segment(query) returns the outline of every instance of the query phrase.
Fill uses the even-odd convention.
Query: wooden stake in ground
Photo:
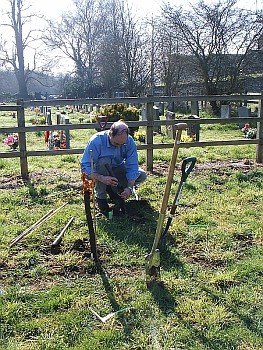
[[[90,242],[91,252],[91,256],[96,262],[98,259],[97,248],[96,237],[92,216],[90,203],[91,201],[92,192],[92,188],[94,185],[94,181],[88,179],[85,173],[82,173],[83,187],[84,201],[86,217],[89,231]]]
[[[94,170],[93,156],[93,152],[94,151],[90,150],[90,157],[91,169],[91,173],[93,178],[92,195],[91,193],[93,205],[93,221],[95,236],[96,234],[96,208],[95,191],[95,187]]]

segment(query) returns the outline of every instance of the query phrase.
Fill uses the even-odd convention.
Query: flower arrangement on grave
[[[60,149],[65,149],[66,147],[66,135],[62,132],[64,131],[60,131],[58,132],[54,132],[53,135],[54,148],[57,150]]]
[[[31,118],[30,121],[32,124],[33,125],[44,125],[46,124],[46,120],[45,116],[39,116],[36,118]]]
[[[182,135],[181,138],[181,142],[187,142],[185,143],[189,142],[192,142],[196,141],[196,135]]]
[[[11,133],[13,134],[9,134],[3,141],[4,145],[9,146],[12,150],[16,150],[17,149],[19,144],[18,145],[19,138],[17,133]]]
[[[246,123],[244,127],[242,128],[242,132],[243,132],[246,138],[252,139],[256,138],[257,130],[256,128],[251,128],[249,123]]]
[[[250,124],[248,123],[246,123],[242,129],[242,131],[245,135],[247,133],[250,128]]]
[[[247,132],[245,136],[247,138],[251,139],[255,139],[257,134],[257,129],[255,128],[250,128]]]
[[[138,141],[144,143],[146,138],[146,131],[144,130],[139,130],[134,132],[134,136],[133,136],[135,141]]]
[[[51,150],[56,149],[54,150],[65,149],[66,147],[66,135],[62,132],[64,131],[57,131],[53,132],[47,131],[45,133],[45,141],[48,145],[48,149]]]

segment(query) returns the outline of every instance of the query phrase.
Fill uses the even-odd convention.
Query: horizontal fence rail
[[[26,147],[26,136],[28,132],[50,131],[54,131],[58,129],[67,131],[79,129],[100,129],[100,125],[96,123],[66,124],[27,126],[25,124],[25,108],[31,107],[48,106],[74,106],[89,105],[98,106],[108,104],[123,103],[133,105],[145,105],[145,109],[146,113],[145,120],[139,121],[127,121],[128,127],[138,127],[142,126],[146,128],[146,144],[137,145],[138,150],[146,150],[146,162],[147,170],[153,171],[153,150],[159,149],[172,148],[174,143],[153,144],[153,132],[156,127],[173,125],[178,122],[184,122],[190,125],[213,124],[221,124],[257,122],[257,139],[220,140],[184,142],[179,145],[183,148],[234,145],[242,145],[253,144],[257,145],[256,161],[263,164],[263,94],[257,94],[255,95],[197,96],[147,97],[139,98],[135,97],[123,98],[111,98],[52,100],[18,101],[17,105],[0,105],[0,111],[9,111],[17,113],[17,127],[4,127],[0,128],[0,133],[19,133],[19,151],[15,152],[0,152],[0,158],[20,158],[21,175],[24,180],[28,179],[28,157],[35,156],[50,156],[70,154],[82,154],[84,148],[49,150],[37,150],[29,151]],[[170,120],[154,120],[153,107],[154,103],[191,102],[208,102],[210,101],[224,101],[225,104],[232,102],[239,102],[254,103],[258,104],[258,112],[257,116],[249,117],[243,117],[188,119],[183,118]],[[110,127],[112,123],[108,122],[106,127]]]

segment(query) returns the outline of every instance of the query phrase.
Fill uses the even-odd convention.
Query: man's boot
[[[118,193],[113,190],[111,186],[107,186],[106,191],[108,194],[111,200],[114,204],[113,211],[113,215],[116,216],[121,216],[126,214],[125,202],[118,194]]]
[[[123,199],[119,197],[118,199],[114,200],[115,206],[114,204],[113,211],[113,215],[116,216],[122,216],[126,214],[125,202],[124,199]]]
[[[109,206],[106,199],[104,199],[96,198],[96,199],[98,206],[99,209],[102,214],[108,217],[108,214],[110,210]]]
[[[106,192],[107,192],[109,196],[112,201],[118,200],[120,198],[117,192],[114,191],[111,186],[107,186],[106,188]]]

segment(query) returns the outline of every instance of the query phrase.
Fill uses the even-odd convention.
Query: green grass
[[[136,215],[129,218],[115,218],[111,221],[101,218],[97,218],[97,242],[101,264],[97,269],[90,257],[88,230],[86,223],[79,168],[80,156],[33,157],[29,159],[30,183],[22,183],[19,174],[19,159],[3,159],[0,163],[0,348],[5,350],[22,349],[121,349],[258,350],[263,348],[262,335],[262,289],[263,166],[254,164],[244,167],[244,159],[255,159],[255,150],[253,146],[231,147],[200,149],[180,149],[178,161],[187,156],[197,156],[198,161],[185,186],[178,210],[169,230],[166,250],[161,254],[161,272],[162,284],[147,287],[145,280],[145,255],[150,251],[154,236],[161,202],[166,182],[168,163],[171,150],[154,151],[154,172],[138,190],[139,198],[147,200],[147,205],[138,204]],[[53,208],[57,208],[67,200],[67,205],[53,217],[14,246],[10,247],[11,240]],[[50,245],[71,217],[74,221],[65,234],[60,251],[53,252]],[[201,135],[217,139],[222,137],[222,128],[203,128]],[[180,179],[180,165],[176,170],[169,200],[171,204]],[[112,312],[120,311],[104,324],[92,313],[91,309],[104,316]],[[232,137],[241,137],[240,131],[229,127],[225,131]],[[144,168],[144,152],[140,152],[141,163]],[[83,249],[76,249],[78,241],[82,243]],[[87,136],[83,134],[81,138],[84,146]]]

